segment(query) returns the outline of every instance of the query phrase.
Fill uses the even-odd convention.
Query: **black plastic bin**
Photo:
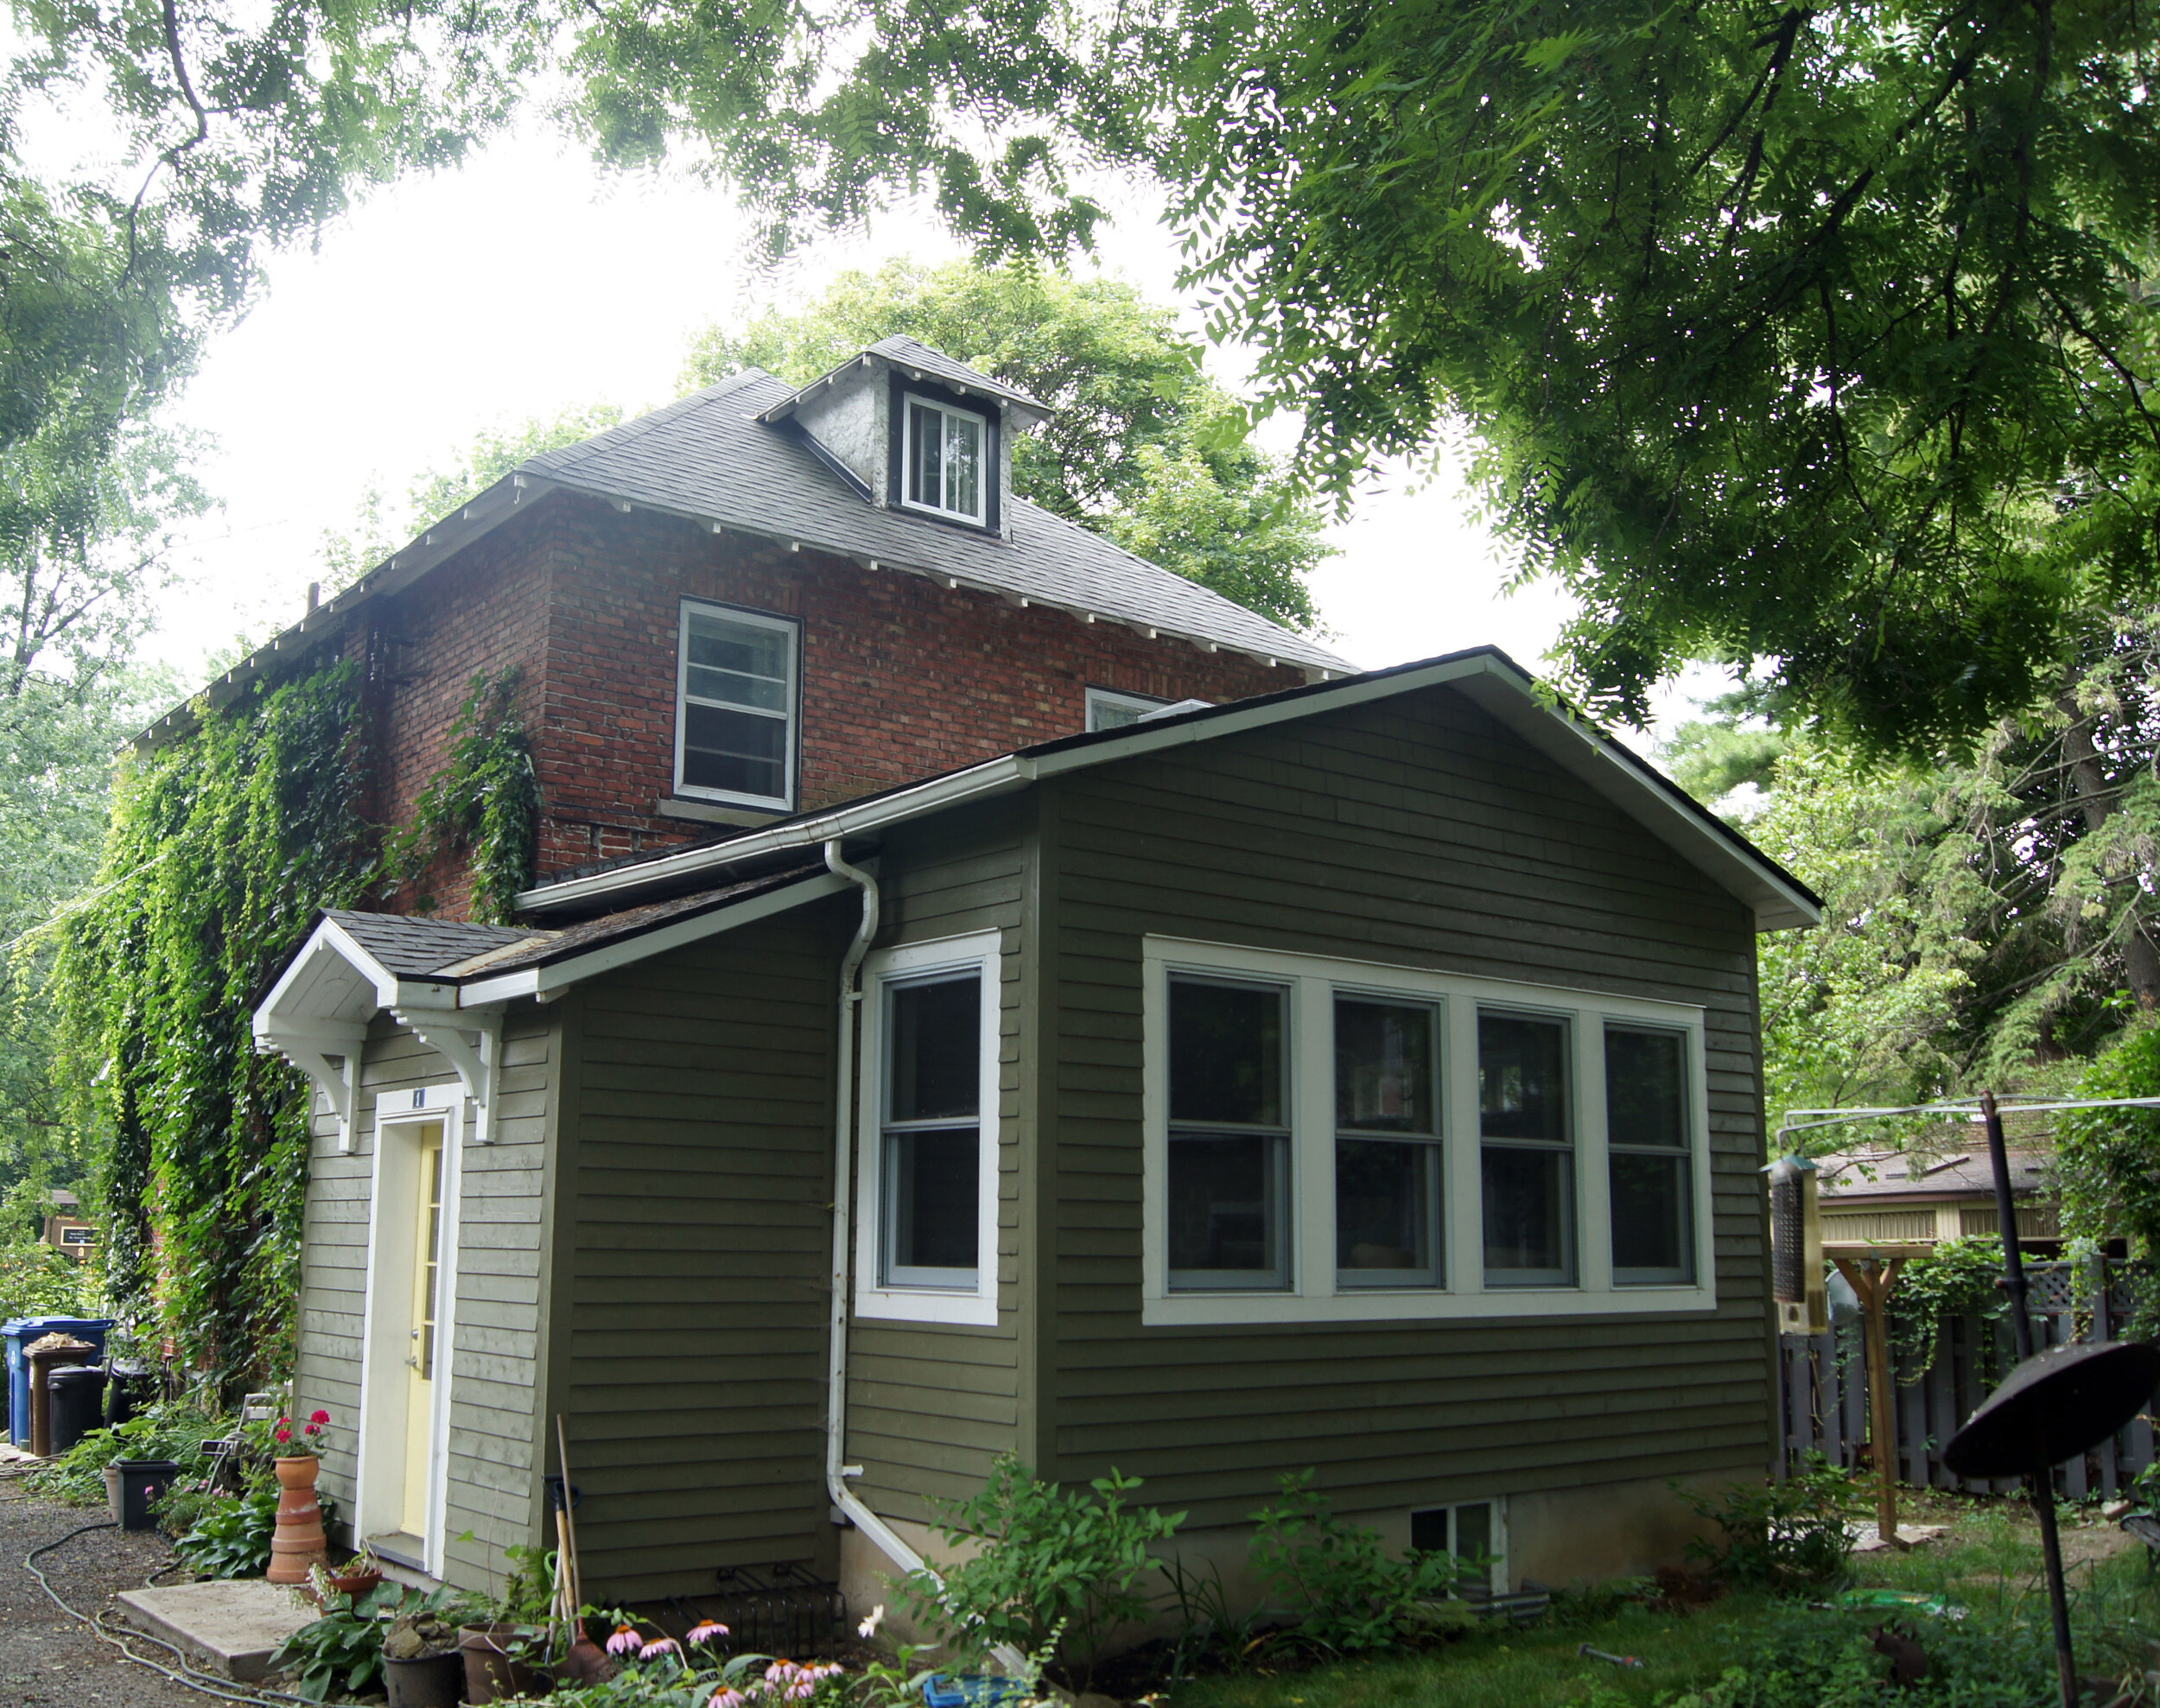
[[[65,1456],[85,1435],[100,1425],[105,1378],[102,1366],[88,1365],[51,1369],[46,1375],[48,1406],[49,1446],[53,1457]]]
[[[111,1428],[130,1419],[158,1398],[160,1383],[157,1373],[148,1365],[118,1360],[110,1365],[105,1393],[103,1419],[105,1427]]]
[[[119,1479],[122,1527],[129,1531],[149,1531],[156,1522],[150,1506],[168,1491],[180,1474],[180,1465],[169,1460],[119,1460],[112,1466]]]

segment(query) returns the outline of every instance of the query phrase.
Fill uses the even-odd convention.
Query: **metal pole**
[[[2030,1477],[2031,1500],[2041,1533],[2055,1651],[2061,1708],[2077,1708],[2077,1683],[2056,1516],[2052,1465],[2048,1460],[2043,1443],[2035,1438],[2035,1471]],[[2014,1331],[2020,1362],[2031,1357],[2035,1351],[2005,1142],[1999,1111],[1992,1092],[1983,1092],[1981,1101],[1994,1178],[2007,1288],[2011,1297]]]
[[[2017,1226],[2001,1117],[1992,1091],[1982,1093],[1981,1104],[1990,1151],[1998,1214],[1998,1229],[2004,1253],[2006,1286],[2011,1297],[2015,1342],[2020,1362],[2033,1356],[2035,1349],[2028,1306],[2028,1292],[2019,1245]]]

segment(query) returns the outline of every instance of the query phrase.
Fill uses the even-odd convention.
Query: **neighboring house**
[[[550,828],[517,926],[329,913],[259,1004],[255,1031],[321,1087],[307,1213],[296,1399],[349,1420],[324,1478],[383,1552],[455,1583],[484,1582],[505,1545],[541,1540],[556,1417],[566,1420],[587,1593],[603,1601],[710,1591],[718,1569],[801,1560],[867,1593],[927,1545],[933,1502],[970,1495],[1001,1451],[1058,1479],[1140,1474],[1146,1501],[1190,1512],[1188,1550],[1238,1555],[1246,1517],[1296,1470],[1393,1540],[1498,1552],[1510,1578],[1597,1576],[1675,1559],[1687,1523],[1666,1479],[1759,1476],[1775,1455],[1754,934],[1816,919],[1805,886],[1488,648],[1369,675],[1010,497],[1004,438],[1034,405],[922,346],[892,340],[801,392],[753,375],[527,467],[469,526],[385,565],[328,619],[429,647],[407,727],[439,729],[467,670],[524,659]],[[685,838],[692,808],[725,824]]]
[[[1992,1166],[1983,1140],[1969,1151],[1855,1151],[1819,1158],[1819,1202],[1823,1238],[1826,1242],[1929,1243],[1968,1235],[1998,1234],[2000,1222]],[[2057,1210],[2046,1180],[2047,1152],[2012,1149],[2008,1152],[2021,1247],[2052,1255],[2062,1237]]]
[[[44,1220],[42,1240],[79,1260],[87,1257],[97,1239],[95,1225],[79,1216],[79,1197],[66,1189],[50,1189],[47,1196],[52,1210]]]

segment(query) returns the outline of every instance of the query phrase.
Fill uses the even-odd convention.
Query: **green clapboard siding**
[[[451,1350],[451,1442],[446,1532],[449,1543],[448,1578],[473,1588],[501,1578],[501,1548],[533,1540],[541,1497],[534,1470],[549,1090],[555,1044],[552,1018],[527,1003],[505,1019],[502,1072],[491,1145],[472,1144],[470,1106],[464,1146],[454,1330]],[[352,1511],[367,1254],[367,1228],[375,1148],[374,1109],[377,1095],[456,1081],[449,1063],[383,1015],[372,1023],[362,1063],[360,1104],[350,1154],[338,1152],[334,1118],[319,1110],[314,1124],[306,1207],[295,1398],[299,1406],[330,1409],[334,1421],[323,1483]]]
[[[1020,1093],[1019,1048],[1023,1029],[1020,944],[1032,816],[1025,802],[1006,801],[960,811],[887,835],[880,863],[882,916],[877,949],[995,929],[1003,937],[1000,1109],[999,1323],[996,1328],[854,1321],[850,1335],[848,1458],[865,1472],[853,1485],[872,1508],[887,1516],[919,1521],[931,1517],[933,1502],[962,1500],[979,1489],[995,1456],[1016,1447],[1020,1394],[1020,1160],[1028,1136]]]
[[[1045,786],[1041,951],[1055,994],[1044,1041],[1043,1283],[1037,1455],[1065,1480],[1100,1475],[1112,1464],[1147,1479],[1147,1500],[1192,1511],[1194,1523],[1236,1521],[1263,1501],[1280,1472],[1312,1466],[1342,1508],[1373,1510],[1763,1464],[1769,1455],[1753,924],[1744,909],[1636,824],[1458,695],[1442,689],[1101,767]],[[1706,1008],[1718,1305],[1714,1315],[1142,1330],[1140,1320],[1142,1095],[1141,942],[1150,933],[1388,962],[1701,1005]]]
[[[718,936],[593,981],[566,999],[575,1070],[569,1078],[559,1194],[565,1211],[555,1255],[552,1401],[567,1413],[573,1475],[584,1494],[576,1524],[588,1595],[619,1601],[711,1591],[716,1568],[810,1559],[829,1527],[823,1469],[837,965],[858,907],[842,896]]]

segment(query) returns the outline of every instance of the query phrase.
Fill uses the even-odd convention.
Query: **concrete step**
[[[177,1645],[201,1669],[246,1682],[259,1681],[267,1673],[271,1657],[290,1635],[317,1617],[317,1609],[299,1591],[256,1578],[137,1589],[116,1596],[122,1622]]]

